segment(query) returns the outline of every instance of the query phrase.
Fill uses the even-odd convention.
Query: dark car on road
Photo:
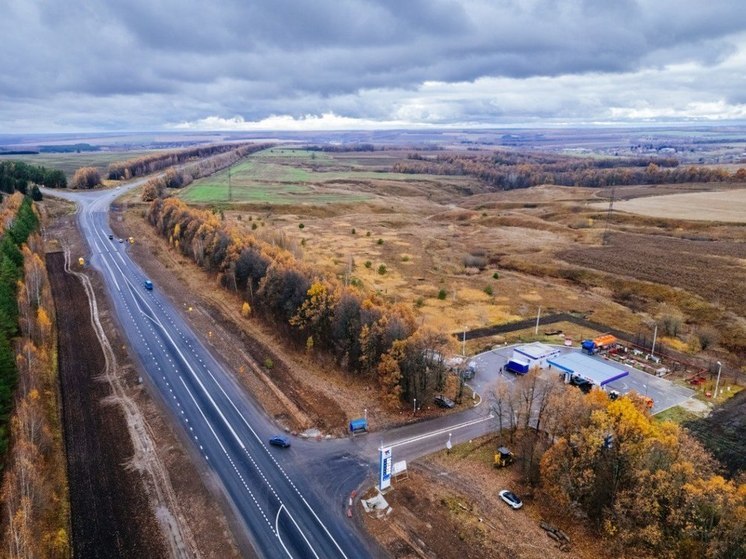
[[[505,502],[512,508],[516,510],[522,507],[522,502],[520,498],[509,490],[503,490],[499,492],[500,498]]]
[[[288,438],[284,436],[279,435],[275,435],[269,439],[269,445],[276,446],[284,448],[290,447],[290,442]]]
[[[454,408],[455,404],[452,400],[442,395],[434,397],[434,403],[440,407],[445,408]]]

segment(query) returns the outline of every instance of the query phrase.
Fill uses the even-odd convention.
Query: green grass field
[[[678,424],[682,424],[688,421],[698,420],[697,415],[679,406],[675,406],[655,415],[655,419],[659,421],[671,421]]]
[[[404,181],[416,179],[411,175],[366,169],[365,159],[358,157],[352,158],[337,154],[282,148],[273,148],[251,156],[230,168],[230,189],[228,169],[195,182],[180,193],[180,197],[189,203],[252,203],[275,204],[316,203],[342,203],[362,201],[371,198],[366,193],[345,192],[345,182]],[[415,178],[421,180],[423,175]]]

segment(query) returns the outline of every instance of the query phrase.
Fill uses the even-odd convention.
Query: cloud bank
[[[746,107],[746,13],[740,1],[595,0],[314,0],[224,0],[210,3],[191,0],[132,0],[120,2],[2,0],[0,64],[0,132],[176,129],[270,130],[547,125],[560,123],[743,120]]]

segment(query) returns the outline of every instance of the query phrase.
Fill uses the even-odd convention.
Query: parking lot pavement
[[[655,414],[682,403],[694,395],[693,390],[677,385],[663,378],[657,377],[611,360],[595,357],[593,358],[622,371],[628,371],[629,375],[606,386],[625,394],[633,390],[639,394],[652,398],[654,403],[651,413]],[[518,378],[514,374],[506,372],[501,373],[501,369],[511,357],[515,345],[497,347],[489,351],[477,355],[469,359],[468,363],[474,362],[476,373],[474,378],[467,382],[468,386],[481,395],[483,399],[489,397],[489,392],[494,389],[498,381],[505,382],[513,382]],[[556,369],[542,369],[543,373],[549,375],[557,374]],[[575,348],[563,348],[564,352],[580,351]]]
[[[473,379],[469,380],[466,384],[483,397],[482,399],[489,397],[489,392],[496,387],[498,380],[505,382],[514,382],[515,376],[510,373],[501,373],[501,368],[505,365],[512,354],[512,348],[515,346],[506,346],[497,350],[493,350],[476,355],[467,361],[470,365],[473,362],[475,366],[476,373]]]
[[[668,380],[654,376],[639,370],[625,366],[610,360],[604,360],[605,363],[618,369],[628,371],[629,375],[607,385],[623,394],[625,394],[633,390],[639,394],[653,399],[652,413],[655,414],[680,404],[684,402],[694,395],[695,391],[675,384]]]

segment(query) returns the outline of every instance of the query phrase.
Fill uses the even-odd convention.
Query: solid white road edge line
[[[494,415],[491,413],[489,416],[469,421],[449,427],[444,428],[417,436],[402,440],[384,444],[383,446],[392,447],[400,446],[420,441],[431,437],[450,432],[493,419]]]

